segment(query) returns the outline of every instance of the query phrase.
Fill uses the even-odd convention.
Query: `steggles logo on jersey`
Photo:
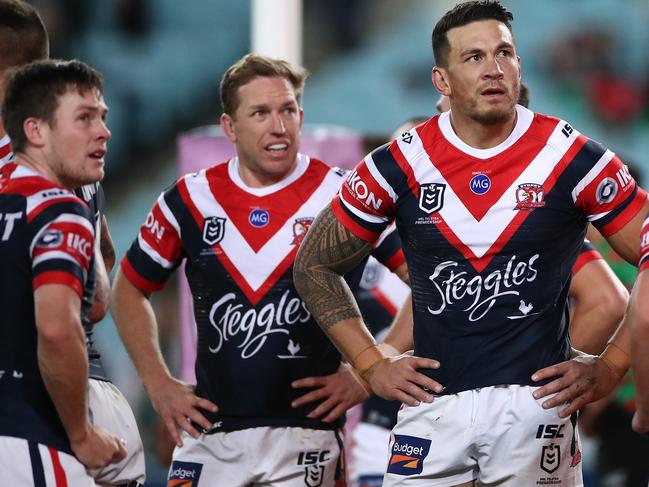
[[[226,342],[239,338],[240,343],[235,344],[241,351],[241,358],[248,359],[260,351],[270,336],[278,333],[289,335],[290,331],[285,327],[310,321],[311,315],[306,306],[299,297],[289,297],[290,290],[286,290],[278,302],[274,300],[259,309],[249,308],[238,302],[236,294],[232,293],[227,293],[212,305],[209,314],[209,321],[214,331],[210,340],[213,345],[208,346],[209,351],[214,354],[218,354]]]
[[[496,302],[507,296],[517,296],[521,293],[515,289],[526,283],[535,281],[539,273],[534,266],[540,254],[535,254],[527,262],[518,260],[516,254],[511,257],[504,269],[495,270],[485,277],[479,274],[470,279],[466,271],[455,272],[454,269],[460,265],[457,261],[445,261],[437,265],[433,273],[429,278],[437,292],[439,303],[427,306],[428,311],[434,315],[439,315],[450,305],[464,301],[459,307],[469,313],[468,317],[469,321],[474,322],[484,317],[494,306]],[[508,316],[509,319],[517,319],[527,316],[532,307],[523,301],[516,302],[517,308],[523,315]]]
[[[294,221],[293,226],[293,239],[291,244],[296,246],[300,246],[308,230],[314,219],[313,217],[305,217],[303,218],[298,218]]]
[[[596,201],[600,204],[605,204],[609,203],[613,201],[618,192],[618,185],[616,181],[612,177],[607,177],[600,182],[596,190]]]
[[[443,208],[443,198],[446,185],[437,183],[420,184],[419,201],[419,208],[429,214],[437,212]]]
[[[488,192],[491,186],[491,182],[489,178],[486,174],[480,173],[472,177],[469,184],[470,189],[473,193],[478,195],[482,195]]]
[[[223,239],[224,235],[226,218],[213,216],[205,218],[203,225],[202,239],[208,245],[212,246],[218,243]]]
[[[253,226],[257,228],[261,228],[266,226],[270,220],[269,212],[261,208],[255,208],[250,212],[249,217],[249,223]]]
[[[519,185],[516,191],[516,197],[517,203],[514,209],[517,210],[523,210],[530,211],[536,208],[542,207],[545,205],[543,188],[540,184],[534,183],[525,183]]]

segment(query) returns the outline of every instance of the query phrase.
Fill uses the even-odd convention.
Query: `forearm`
[[[646,297],[649,290],[649,274],[646,270],[639,273],[634,286],[625,322],[628,322],[630,339],[631,363],[633,371],[633,380],[635,385],[637,409],[643,414],[645,423],[649,421],[649,353],[647,353],[647,345],[649,341],[649,304]]]
[[[294,264],[294,283],[297,290],[320,326],[347,360],[355,367],[365,368],[367,356],[369,362],[381,356],[379,350],[371,351],[375,341],[363,323],[360,312],[353,296],[342,276],[360,263],[371,250],[371,244],[355,237],[340,224],[328,206],[320,214],[312,224],[308,233],[301,245]]]
[[[413,320],[412,297],[411,293],[397,313],[385,338],[383,339],[382,344],[386,344],[393,348],[401,354],[414,348],[413,327]]]
[[[572,320],[570,326],[571,341],[574,347],[589,354],[598,354],[603,351],[607,343],[619,325],[625,313],[629,295],[626,289],[603,260],[598,259],[587,263],[576,274],[573,278],[570,290],[570,294],[573,298]],[[595,281],[598,286],[592,286]]]
[[[106,217],[102,216],[101,228],[100,249],[105,267],[109,274],[112,270],[116,260],[115,249],[111,234],[110,233]]]
[[[159,347],[159,342],[157,321],[148,296],[131,284],[120,270],[115,278],[111,300],[111,309],[119,335],[136,368],[144,386],[148,392],[157,382],[171,377]]]
[[[80,319],[80,299],[72,289],[62,285],[54,284],[39,287],[34,294],[35,315],[37,330],[37,353],[39,369],[44,383],[71,442],[83,441],[90,426],[87,411],[87,385],[88,365],[85,339]]]
[[[101,252],[96,251],[95,266],[95,273],[96,281],[93,298],[93,302],[88,317],[91,324],[97,323],[104,318],[108,311],[111,287],[107,271],[105,267]]]

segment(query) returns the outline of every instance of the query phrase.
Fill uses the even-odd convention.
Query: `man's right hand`
[[[127,452],[122,440],[102,428],[89,425],[87,430],[84,435],[74,441],[70,440],[72,450],[81,463],[88,469],[100,469],[112,463],[116,463],[122,460],[126,456]]]
[[[153,384],[148,384],[146,388],[154,408],[161,418],[168,430],[176,446],[181,447],[182,443],[181,437],[177,428],[184,430],[194,438],[198,438],[201,433],[193,426],[192,422],[199,425],[206,430],[212,429],[213,424],[200,412],[199,408],[210,411],[214,413],[218,411],[218,407],[209,400],[196,396],[194,392],[196,386],[180,381],[170,376]]]
[[[392,400],[398,400],[410,406],[417,406],[421,401],[429,403],[433,401],[433,395],[421,388],[423,387],[436,393],[441,393],[443,389],[442,385],[417,370],[420,369],[437,369],[440,365],[438,361],[426,358],[417,357],[409,353],[382,359],[363,373],[363,378],[368,381],[374,393],[385,399]]]

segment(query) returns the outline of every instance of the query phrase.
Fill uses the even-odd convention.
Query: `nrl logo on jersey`
[[[308,230],[314,219],[313,217],[305,217],[303,218],[298,218],[294,221],[293,226],[293,239],[291,244],[296,246],[300,246]]]
[[[202,238],[205,243],[211,246],[219,243],[223,239],[224,235],[225,226],[226,220],[225,218],[213,216],[205,218],[203,226]]]
[[[516,191],[516,199],[517,203],[514,209],[517,210],[523,210],[530,211],[536,208],[542,207],[545,205],[544,196],[544,191],[542,185],[535,183],[525,183],[519,185]]]
[[[419,208],[429,214],[440,211],[442,209],[444,200],[444,194],[446,186],[445,184],[435,183],[420,184],[419,203]]]

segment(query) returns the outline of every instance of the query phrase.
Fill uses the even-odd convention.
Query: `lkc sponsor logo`
[[[431,440],[405,435],[394,435],[395,439],[391,449],[391,454],[387,471],[389,473],[407,476],[421,473],[423,469],[423,462],[430,450]]]
[[[168,480],[167,487],[197,487],[202,469],[202,464],[190,462],[174,461],[171,466]]]

